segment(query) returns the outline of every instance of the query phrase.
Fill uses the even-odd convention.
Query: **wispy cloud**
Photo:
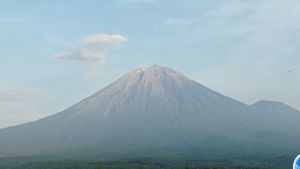
[[[243,14],[247,13],[252,10],[255,5],[252,4],[256,2],[244,1],[226,1],[226,2],[218,4],[217,6],[208,11],[206,15],[208,16],[219,17],[228,17],[233,16],[239,14]]]
[[[34,98],[37,98],[39,95],[37,91],[29,89],[0,89],[0,100],[3,104],[4,101],[5,103],[8,102],[23,101],[27,101]]]
[[[198,26],[196,25],[200,22],[200,18],[182,18],[174,17],[170,17],[165,20],[163,24],[167,26],[177,28],[181,30],[186,30],[186,28],[193,26]]]
[[[42,107],[43,107],[48,104],[44,104],[44,97],[40,90],[35,89],[31,87],[29,87],[7,86],[2,83],[0,87],[0,115],[1,119],[0,124],[0,128],[5,127],[12,125],[19,124],[36,119],[41,118],[43,115]]]
[[[70,49],[67,49],[66,51],[56,54],[54,57],[58,59],[69,60],[76,60],[90,62],[99,62],[103,63],[105,61],[106,53],[109,48],[112,48],[117,46],[122,43],[127,41],[127,38],[121,35],[117,34],[113,35],[105,34],[95,34],[93,35],[87,36],[82,39],[78,42],[73,44],[75,45]]]
[[[158,1],[156,0],[115,0],[117,1],[125,3],[152,3]]]
[[[6,23],[24,23],[28,21],[28,19],[19,17],[0,17],[0,24],[1,22]]]
[[[221,54],[229,57],[220,63],[216,63],[205,70],[203,70],[199,73],[200,81],[204,82],[209,86],[220,91],[224,91],[227,95],[240,99],[249,103],[254,102],[260,99],[264,98],[281,100],[299,108],[299,100],[296,93],[300,93],[299,88],[300,82],[298,77],[298,73],[294,73],[292,77],[288,72],[290,69],[299,72],[297,65],[299,62],[299,47],[300,43],[299,39],[300,35],[300,1],[296,0],[288,0],[284,1],[278,0],[269,0],[253,1],[231,0],[214,5],[205,15],[205,24],[213,34],[208,34],[208,38],[213,37],[220,39],[224,38],[228,38],[228,44],[232,49],[227,48],[229,53]]]

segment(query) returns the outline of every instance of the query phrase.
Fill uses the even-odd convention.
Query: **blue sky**
[[[56,0],[47,1],[25,0],[2,0],[0,4],[0,121],[0,127],[5,127],[37,119],[60,111],[101,89],[125,73],[133,69],[158,64],[168,66],[180,71],[195,80],[214,90],[244,102],[250,104],[262,99],[281,101],[300,109],[300,67],[300,1],[294,0],[167,0],[81,0],[68,1]],[[82,51],[87,51],[87,57],[83,57]]]

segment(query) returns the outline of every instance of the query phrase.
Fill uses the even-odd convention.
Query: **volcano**
[[[252,105],[248,105],[214,91],[188,78],[182,74],[170,68],[156,65],[150,67],[133,70],[100,91],[59,113],[36,121],[0,130],[0,157],[48,154],[75,154],[128,153],[147,154],[159,151],[168,152],[206,152],[210,153],[219,152],[227,153],[234,152],[247,153],[251,152],[282,151],[288,152],[300,147],[300,134],[295,134],[300,127],[300,112],[281,102],[261,101]]]

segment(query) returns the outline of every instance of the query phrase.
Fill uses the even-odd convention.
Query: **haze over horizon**
[[[144,0],[117,0],[102,2],[94,0],[90,1],[76,0],[71,3],[59,1],[37,2],[32,0],[20,2],[4,0],[0,2],[0,37],[0,128],[35,120],[61,111],[111,83],[129,71],[141,67],[146,67],[156,64],[167,66],[184,73],[190,78],[216,91],[248,104],[252,104],[260,100],[268,100],[281,101],[300,110],[299,98],[300,88],[299,50],[300,8],[300,2],[296,0],[269,0],[253,1],[231,0],[225,2],[218,0],[191,1],[181,0],[172,1]]]

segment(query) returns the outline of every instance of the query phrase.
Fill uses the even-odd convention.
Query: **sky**
[[[260,100],[268,100],[281,101],[300,110],[300,0],[160,0],[75,0],[71,1],[63,0],[40,1],[34,0],[0,0],[0,128],[11,126],[31,121],[57,113],[101,89],[129,71],[137,68],[150,66],[156,64],[167,66],[179,71],[194,80],[218,92],[248,104],[252,104]]]

